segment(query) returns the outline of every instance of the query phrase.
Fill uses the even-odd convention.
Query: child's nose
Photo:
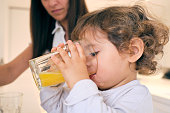
[[[88,69],[90,66],[90,62],[88,61],[86,61],[86,65]]]
[[[86,65],[88,70],[90,68],[92,64],[91,60],[87,57],[86,58]]]
[[[95,67],[96,69],[97,63],[96,59],[92,59],[88,58],[86,60],[86,64],[88,71],[93,70]]]
[[[93,67],[87,64],[87,69],[88,73],[91,73],[93,69],[91,68]]]
[[[93,62],[88,61],[87,63],[86,61],[87,70],[89,74],[93,74],[97,72],[97,65]]]

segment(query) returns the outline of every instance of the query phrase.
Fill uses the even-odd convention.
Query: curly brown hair
[[[155,19],[147,17],[146,10],[145,12],[144,8],[138,5],[133,5],[135,6],[115,6],[92,12],[85,15],[81,18],[78,21],[78,23],[72,33],[72,39],[77,39],[81,38],[81,36],[89,27],[100,29],[106,33],[108,34],[108,39],[115,45],[119,52],[123,52],[123,50],[128,49],[130,42],[131,38],[138,37],[143,40],[144,44],[144,50],[143,54],[140,59],[136,62],[136,70],[141,74],[152,74],[156,71],[157,61],[155,61],[155,56],[159,54],[163,54],[163,46],[168,42],[169,38],[169,28]]]

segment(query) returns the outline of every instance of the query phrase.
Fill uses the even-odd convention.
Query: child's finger
[[[76,46],[80,57],[85,61],[86,59],[86,57],[83,49],[79,43],[76,43]]]
[[[64,61],[63,63],[62,59],[59,58],[54,55],[52,55],[51,57],[52,61],[56,64],[54,65],[57,65],[57,67],[62,68],[64,65]]]
[[[59,47],[63,48],[64,47],[64,43],[60,43],[57,47]]]
[[[50,72],[54,72],[59,69],[58,68],[57,66],[52,59],[49,59],[48,63],[46,63],[51,65],[49,70],[47,71]]]
[[[67,41],[68,45],[71,55],[72,58],[77,58],[78,55],[79,57],[78,53],[77,48],[74,43],[70,40]]]
[[[60,43],[60,44],[56,47],[53,47],[51,50],[51,52],[53,52],[57,51],[57,48],[58,47],[62,47],[60,48],[64,47],[64,43]]]
[[[62,59],[65,63],[70,62],[70,58],[68,54],[68,52],[67,52],[63,49],[59,47],[58,49],[57,47],[57,50],[59,53]]]
[[[53,47],[51,50],[51,52],[53,52],[57,51],[57,47]]]

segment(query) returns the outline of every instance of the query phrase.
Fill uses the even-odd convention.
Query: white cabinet
[[[1,15],[5,12],[3,12],[4,10],[3,6],[4,2],[4,0],[0,0],[0,60],[3,56],[3,48],[4,44],[3,46],[4,38],[4,34],[3,36],[4,29],[4,27],[3,24],[4,26],[3,22],[4,18],[3,20],[3,15]]]
[[[154,109],[154,113],[170,113],[170,100],[166,98],[161,97],[153,95],[152,96]],[[170,98],[170,93],[169,96]]]
[[[138,78],[142,84],[144,84],[149,90],[152,95],[153,102],[154,112],[155,113],[170,113],[170,80],[166,79],[164,79],[162,78],[163,74],[163,72],[160,72],[155,75],[151,76],[144,76],[138,75]]]

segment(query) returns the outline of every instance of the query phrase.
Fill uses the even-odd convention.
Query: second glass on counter
[[[0,113],[21,113],[22,101],[23,97],[23,93],[19,92],[6,92],[2,93],[1,91],[0,96]]]

